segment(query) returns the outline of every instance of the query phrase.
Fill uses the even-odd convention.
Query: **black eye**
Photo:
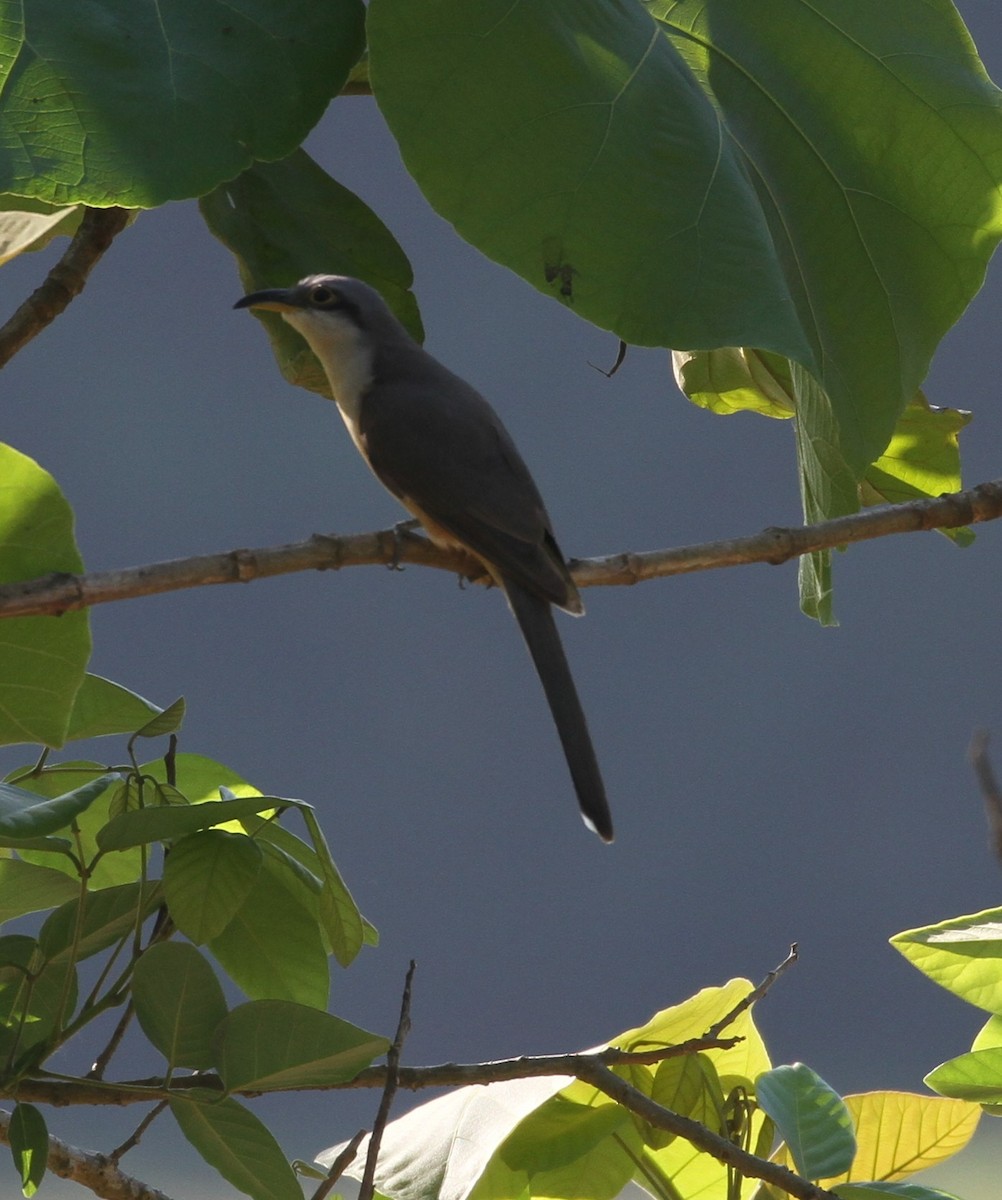
[[[332,289],[326,285],[318,284],[311,288],[309,295],[310,301],[313,306],[321,308],[329,308],[336,307],[340,301],[338,294]]]

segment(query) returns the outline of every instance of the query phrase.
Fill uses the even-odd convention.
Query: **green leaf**
[[[384,223],[359,198],[331,178],[301,149],[280,162],[258,164],[201,199],[200,210],[211,232],[236,256],[242,284],[246,291],[288,285],[317,270],[360,277],[375,286],[418,341],[424,338],[415,298],[409,290],[414,279],[408,259]],[[321,366],[300,336],[276,314],[256,313],[266,328],[280,367],[289,382],[330,397],[330,387]]]
[[[924,1082],[932,1089],[944,1096],[989,1105],[1002,1104],[1002,1047],[996,1047],[966,1053],[950,1060],[936,1068],[926,1076]]]
[[[121,779],[117,773],[107,773],[68,792],[51,799],[40,801],[33,792],[4,783],[0,785],[0,834],[11,839],[34,839],[48,835],[66,827],[89,807],[112,783]]]
[[[22,1194],[29,1198],[35,1194],[45,1173],[49,1146],[46,1123],[40,1111],[32,1105],[18,1102],[12,1112],[9,1125],[9,1142],[15,1166],[21,1180]]]
[[[958,1200],[953,1194],[913,1183],[879,1182],[881,1183],[856,1183],[839,1185],[837,1194],[841,1200]]]
[[[304,1005],[275,1000],[258,1000],[239,1006],[228,1015],[217,1031],[218,1067],[227,1090],[257,1090],[295,1089],[335,1084],[351,1079],[389,1049],[389,1041],[329,1014]]]
[[[236,1188],[257,1200],[302,1200],[302,1190],[280,1147],[268,1128],[249,1111],[232,1098],[226,1098],[210,1103],[171,1098],[170,1108],[183,1134],[202,1157]]]
[[[46,920],[39,933],[39,947],[46,960],[56,962],[73,957],[78,960],[94,955],[128,934],[162,902],[162,891],[158,881],[149,881],[144,885],[133,883],[87,893],[82,899],[84,914],[80,917],[81,898],[58,907]]]
[[[802,1063],[777,1067],[760,1075],[756,1081],[757,1102],[772,1119],[791,1152],[799,1175],[811,1180],[826,1178],[848,1171],[857,1149],[852,1119],[841,1097],[813,1071]]]
[[[725,1101],[716,1069],[704,1054],[689,1054],[665,1060],[658,1064],[656,1070],[643,1069],[650,1076],[649,1080],[635,1077],[636,1068],[614,1068],[658,1104],[684,1116],[690,1117],[716,1133],[722,1133]],[[664,1149],[677,1135],[652,1125],[635,1114],[631,1115],[645,1144],[655,1149]]]
[[[66,736],[66,741],[123,733],[132,733],[162,711],[158,706],[120,685],[102,677],[87,673],[76,696]]]
[[[780,356],[761,351],[736,347],[725,347],[706,351],[673,351],[672,358],[676,382],[684,394],[697,405],[720,415],[730,415],[740,412],[754,412],[776,419],[792,418],[796,413],[795,401],[788,360]]]
[[[728,0],[581,0],[577,3],[440,0],[431,10],[420,0],[370,0],[367,24],[372,88],[408,168],[430,202],[470,242],[585,318],[633,343],[701,350],[732,346],[755,347],[789,359],[814,383],[794,378],[806,520],[810,522],[857,511],[856,485],[888,444],[899,416],[917,392],[939,341],[978,290],[1002,228],[1000,193],[1002,105],[950,0],[858,2],[778,0],[765,9]],[[825,624],[831,622],[828,557],[815,555],[802,572],[802,605]]]
[[[264,870],[225,929],[208,943],[210,950],[230,976],[251,999],[283,999],[326,1010],[329,993],[329,965],[315,917],[291,895],[265,858]]]
[[[121,853],[104,854],[94,866],[92,861],[98,852],[96,837],[98,832],[108,821],[111,805],[120,789],[110,786],[95,802],[74,819],[77,831],[74,841],[78,844],[82,862],[92,862],[88,883],[91,890],[133,882],[140,876],[142,869],[141,852],[135,849]],[[104,776],[104,769],[100,764],[86,761],[72,761],[21,779],[18,786],[34,794],[49,797],[58,796],[69,780],[75,779],[90,783]],[[76,864],[64,851],[68,848],[76,851],[77,846],[59,839],[49,839],[50,845],[45,845],[44,840],[37,839],[17,844],[18,855],[28,861],[48,866],[77,878],[79,873]],[[49,849],[63,853],[42,853]]]
[[[976,1036],[971,1046],[971,1050],[983,1050],[1002,1046],[1002,1016],[991,1016]]]
[[[152,946],[143,953],[136,964],[132,980],[132,997],[139,1023],[150,1042],[164,1055],[170,1068],[182,1067],[203,1070],[217,1065],[213,1049],[213,1035],[227,1014],[227,1006],[222,989],[210,965],[194,946],[186,943],[164,942]]]
[[[961,1101],[901,1092],[879,1091],[844,1097],[856,1128],[857,1152],[847,1176],[824,1179],[822,1186],[830,1189],[848,1181],[899,1180],[948,1160],[968,1144],[976,1129],[981,1115],[980,1106]]]
[[[87,613],[82,611],[55,617],[10,618],[0,623],[0,653],[5,668],[0,683],[0,744],[37,743],[59,748],[64,742],[75,696],[83,680],[91,646]],[[73,512],[52,477],[32,460],[9,447],[0,444],[0,583],[24,581],[55,572],[80,573],[84,567],[73,536]]]
[[[82,208],[78,206],[55,206],[13,195],[0,195],[0,266],[23,252],[44,249],[54,237],[61,234],[70,236],[76,232],[82,215]]]
[[[102,850],[120,850],[148,843],[178,839],[186,835],[275,807],[277,802],[273,797],[252,796],[199,804],[160,806],[124,812],[114,817],[97,835],[98,844]]]
[[[341,966],[347,967],[355,958],[366,938],[361,915],[331,856],[325,837],[313,811],[309,806],[298,804],[299,809],[311,836],[323,879],[323,889],[320,895],[320,918],[334,954]]]
[[[914,966],[938,984],[967,1002],[995,1014],[1002,1015],[1002,909],[991,909],[931,925],[901,932],[890,939],[890,943]]]
[[[194,805],[206,801],[215,802],[220,799],[220,792],[224,787],[231,794],[226,798],[260,796],[261,792],[229,768],[205,756],[187,753],[182,753],[175,756],[176,786]],[[142,772],[166,784],[166,769],[162,758],[143,765]]]
[[[79,894],[79,885],[62,872],[14,859],[0,860],[0,924],[21,915],[50,908],[73,898]]]
[[[66,1018],[74,1011],[77,995],[76,973],[69,961],[46,962],[35,940],[20,934],[0,938],[0,1052],[16,1065],[24,1060],[27,1052],[44,1045],[59,1026],[61,1020]]]
[[[135,736],[146,738],[152,738],[176,732],[182,725],[186,709],[184,697],[179,697],[176,701],[154,717],[137,730]]]
[[[0,102],[0,190],[36,197],[56,204],[77,203],[149,208],[171,200],[200,195],[246,168],[255,158],[278,159],[297,146],[320,117],[331,95],[339,90],[364,46],[364,9],[359,0],[289,0],[278,6],[263,0],[202,0],[196,5],[170,0],[137,9],[132,0],[91,0],[85,5],[67,5],[49,0],[26,0],[7,7],[2,49],[8,70]]]
[[[203,944],[222,933],[242,905],[262,870],[262,851],[248,836],[207,829],[182,838],[175,844],[165,862],[163,877],[164,893],[171,916],[180,930],[196,944]]]

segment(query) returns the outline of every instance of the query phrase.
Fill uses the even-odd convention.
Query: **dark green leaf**
[[[41,0],[26,0],[8,11],[4,32],[7,73],[0,105],[0,189],[53,202],[151,208],[166,201],[200,195],[259,159],[283,157],[301,142],[345,80],[364,45],[364,10],[360,0],[287,0],[278,6],[267,0],[160,0],[156,6],[136,6],[132,0],[91,0],[86,4],[54,4]]]
[[[6,619],[3,623],[3,672],[0,681],[0,744],[37,743],[59,748],[65,740],[75,697],[83,679],[91,647],[87,612],[66,613],[57,620],[47,616]],[[52,477],[28,457],[0,444],[0,583],[22,581],[53,573],[80,573],[84,567],[73,536],[73,512]]]
[[[46,1123],[40,1111],[32,1105],[19,1102],[14,1106],[9,1125],[9,1142],[16,1169],[20,1177],[23,1195],[29,1198],[34,1195],[45,1173],[49,1147]]]
[[[147,1037],[165,1057],[171,1069],[178,1067],[205,1069],[216,1065],[213,1049],[213,1034],[227,1013],[226,1001],[221,987],[210,965],[194,946],[186,943],[164,942],[151,947],[143,953],[135,967],[132,983],[132,996],[139,1023]]]
[[[812,1181],[835,1176],[848,1171],[856,1152],[856,1142],[852,1118],[842,1098],[814,1072],[802,1063],[775,1068],[758,1076],[755,1086],[758,1104],[771,1117],[789,1149],[800,1175]]]
[[[411,292],[412,272],[406,256],[383,222],[356,196],[336,182],[301,149],[278,163],[259,163],[200,200],[201,211],[211,231],[235,254],[245,291],[271,286],[286,286],[318,270],[364,278],[382,293],[391,307],[419,342],[423,335],[416,302]],[[324,372],[302,338],[276,315],[258,314],[267,330],[280,367],[288,381],[329,397],[331,392]]]
[[[388,1040],[314,1008],[284,1001],[252,1001],[233,1009],[217,1031],[219,1072],[228,1090],[267,1090],[300,1088],[329,1085],[351,1079],[389,1048]]]
[[[210,1103],[174,1098],[170,1102],[171,1110],[184,1135],[205,1160],[236,1188],[257,1200],[302,1200],[302,1190],[280,1147],[267,1127],[237,1101],[227,1098]]]

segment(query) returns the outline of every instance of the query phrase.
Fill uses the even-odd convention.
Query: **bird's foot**
[[[403,535],[411,532],[420,526],[421,522],[416,517],[396,522],[393,528],[393,554],[388,566],[390,570],[401,571],[405,569],[400,562],[400,557],[403,541]]]

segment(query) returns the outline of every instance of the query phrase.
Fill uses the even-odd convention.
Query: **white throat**
[[[358,418],[361,399],[373,380],[373,351],[354,322],[328,314],[318,314],[303,310],[283,312],[284,319],[303,336],[321,362],[340,412],[354,441],[359,444]]]

